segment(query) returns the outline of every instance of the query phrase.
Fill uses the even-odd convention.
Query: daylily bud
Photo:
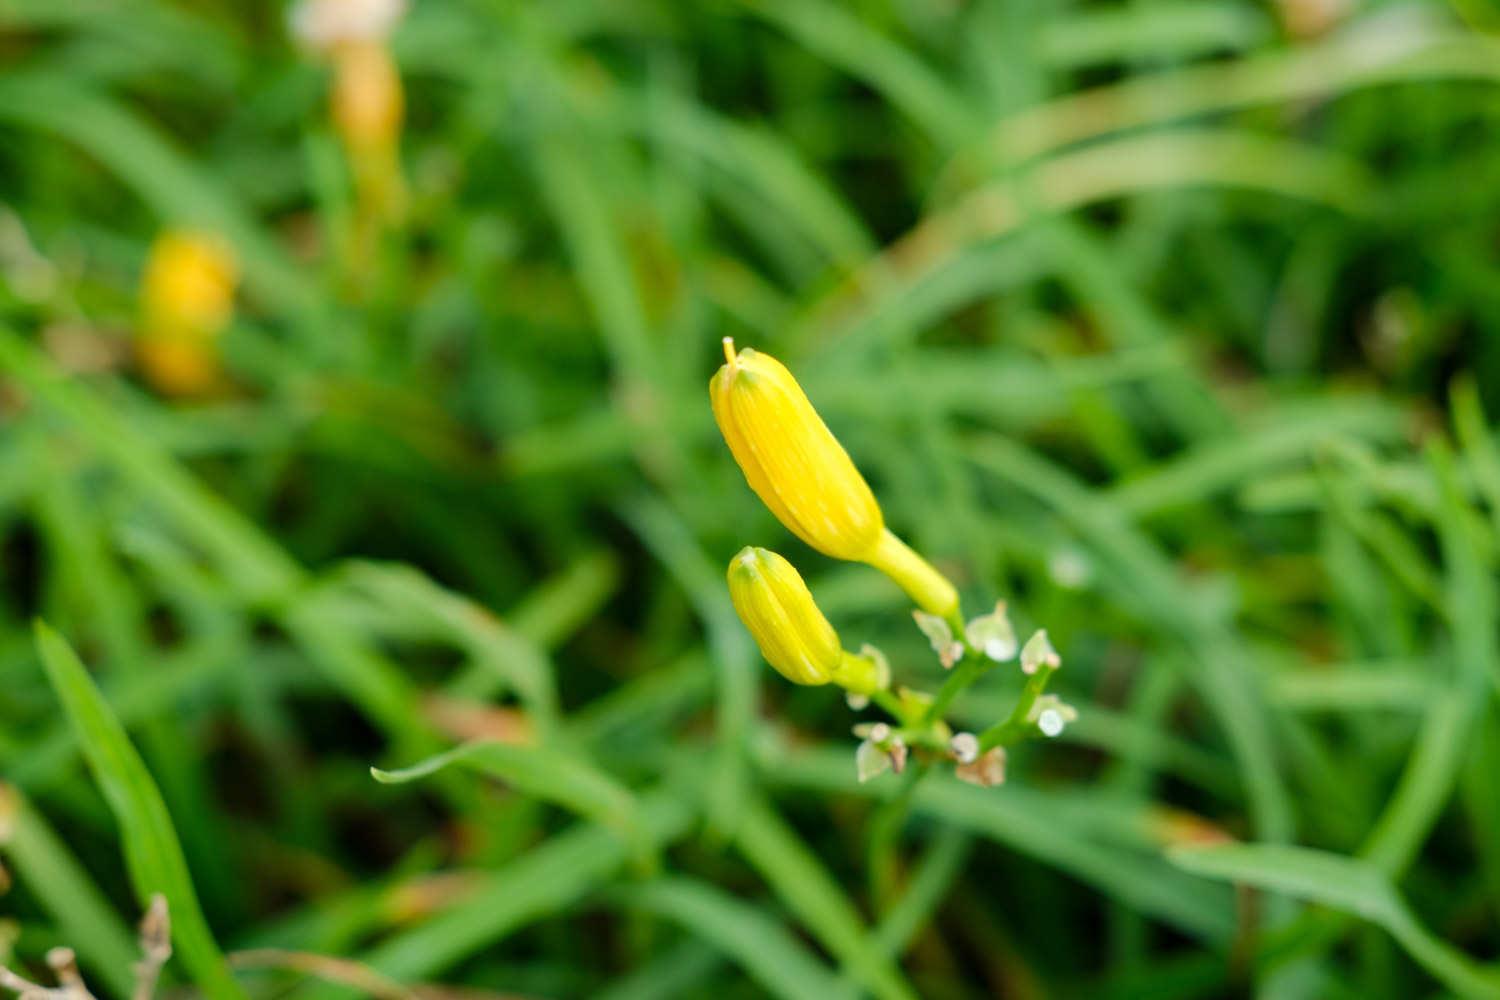
[[[291,12],[290,24],[293,35],[307,47],[331,58],[334,70],[331,105],[333,123],[349,159],[361,203],[374,217],[399,215],[405,195],[399,159],[399,141],[405,106],[402,80],[387,42],[405,10],[405,0],[302,0]]]
[[[749,485],[787,528],[814,548],[838,559],[863,560],[875,548],[885,527],[880,509],[869,487],[840,444],[821,419],[791,373],[778,360],[749,348],[733,353],[732,340],[725,339],[726,362],[711,381],[710,394],[716,420]]]
[[[230,250],[213,236],[183,231],[166,231],[152,246],[141,284],[141,326],[137,343],[138,359],[147,378],[162,391],[181,396],[208,391],[218,379],[219,369],[214,342],[232,316],[238,271]]]
[[[837,633],[821,613],[797,570],[780,555],[762,548],[746,547],[732,559],[727,574],[730,596],[736,610],[768,662],[790,682],[807,685],[835,683],[855,693],[867,695],[886,688],[889,673],[873,658],[849,653],[842,648]]]
[[[374,215],[394,216],[400,213],[406,195],[400,164],[399,143],[404,111],[404,93],[399,71],[386,44],[378,42],[349,43],[334,50],[335,74],[331,99],[333,122],[348,154],[360,199]]]
[[[335,51],[335,77],[332,98],[332,113],[339,133],[355,157],[381,154],[395,145],[398,138],[404,111],[404,97],[400,75],[386,46],[376,42],[346,44]]]
[[[957,615],[958,597],[951,583],[886,528],[878,503],[851,459],[817,413],[792,374],[776,359],[748,348],[735,353],[731,337],[724,340],[726,362],[709,383],[712,406],[719,428],[752,489],[788,529],[818,551],[836,558],[867,562],[891,576],[925,611],[947,618]]]

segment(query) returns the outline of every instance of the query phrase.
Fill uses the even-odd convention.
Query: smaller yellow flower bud
[[[748,348],[735,353],[731,337],[724,340],[725,362],[710,382],[710,396],[717,424],[752,489],[788,529],[816,550],[835,558],[866,562],[890,576],[928,613],[956,620],[959,604],[957,592],[949,581],[884,526],[882,512],[863,476],[820,417],[791,373],[776,359]]]
[[[227,245],[207,234],[170,230],[159,237],[151,248],[141,285],[141,326],[137,343],[137,356],[144,374],[159,390],[176,395],[193,395],[209,390],[218,379],[219,369],[215,341],[232,317],[239,269]]]
[[[331,119],[348,158],[366,226],[401,215],[404,206],[405,186],[400,164],[399,143],[405,108],[403,83],[388,42],[407,7],[405,0],[301,0],[290,12],[290,26],[293,36],[308,48],[331,59],[334,72],[331,96]]]
[[[332,113],[339,133],[354,157],[381,156],[394,147],[398,139],[404,112],[404,97],[401,77],[384,42],[355,42],[342,45],[334,51],[335,75],[332,98]]]
[[[400,164],[400,135],[404,112],[404,91],[399,71],[386,44],[379,41],[350,42],[333,50],[335,74],[331,99],[333,120],[349,160],[361,202],[373,218],[398,216],[405,200],[405,186]]]
[[[767,661],[788,680],[802,685],[819,685],[832,682],[855,693],[868,695],[885,688],[889,679],[874,658],[845,652],[833,627],[822,614],[797,570],[779,554],[763,548],[745,547],[731,560],[727,575],[730,596],[736,610]]]

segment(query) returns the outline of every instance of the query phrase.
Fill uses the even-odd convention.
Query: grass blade
[[[704,883],[688,879],[665,879],[635,887],[619,901],[624,905],[670,918],[735,961],[769,994],[789,1000],[820,1000],[849,995],[830,971],[794,937],[762,911]]]
[[[392,770],[370,769],[371,775],[382,784],[403,784],[437,773],[452,764],[458,764],[502,780],[528,795],[563,806],[584,817],[621,831],[634,829],[636,804],[629,790],[593,766],[573,756],[545,747],[512,745],[498,742],[476,742],[463,745],[404,769]]]
[[[488,873],[472,892],[420,924],[388,938],[359,957],[360,962],[391,978],[408,982],[435,976],[535,919],[566,909],[613,878],[629,859],[629,846],[617,833],[593,824],[586,824],[553,837],[522,856]],[[639,814],[642,828],[653,845],[662,846],[685,834],[693,818],[679,789],[642,796]],[[349,996],[348,991],[320,990],[318,997]]]
[[[169,904],[176,951],[203,993],[212,1000],[242,1000],[246,996],[232,975],[202,914],[178,839],[160,793],[140,757],[80,661],[64,639],[40,621],[36,626],[36,641],[49,679],[79,735],[85,756],[119,826],[127,864],[136,893],[143,908],[156,893],[164,894]]]
[[[892,963],[878,952],[858,913],[834,879],[788,824],[763,801],[746,806],[735,839],[742,853],[769,882],[786,905],[865,988],[879,998],[913,998],[917,995]]]
[[[128,970],[139,955],[131,934],[71,851],[18,790],[0,784],[0,853],[9,861],[20,880],[56,923],[62,939],[71,943],[87,970],[119,997],[129,996],[132,980]]]
[[[1211,885],[1179,876],[1156,858],[1143,852],[1126,850],[1079,831],[1064,810],[1046,794],[1014,784],[998,790],[980,790],[953,780],[928,779],[913,793],[913,811],[1000,844],[1055,867],[1094,886],[1128,906],[1205,941],[1227,941],[1235,930],[1231,899]],[[793,787],[874,797],[894,795],[895,783],[875,781],[863,784],[856,782],[851,752],[832,750],[780,751],[763,765],[775,782]]]
[[[1307,848],[1263,843],[1175,849],[1167,854],[1170,861],[1195,874],[1230,881],[1321,904],[1359,917],[1386,929],[1418,963],[1451,990],[1464,997],[1487,998],[1500,997],[1500,971],[1482,967],[1421,926],[1385,875],[1370,863]]]

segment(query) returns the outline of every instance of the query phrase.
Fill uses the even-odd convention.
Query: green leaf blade
[[[40,620],[35,625],[36,641],[46,673],[75,729],[89,765],[119,827],[128,869],[139,901],[144,906],[159,892],[168,902],[176,951],[209,1000],[243,1000],[247,997],[230,972],[201,911],[181,847],[160,792],[127,735],[68,642]]]

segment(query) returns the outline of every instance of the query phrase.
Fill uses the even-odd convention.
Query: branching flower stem
[[[1038,700],[1043,694],[1056,668],[1042,664],[1028,679],[1016,704],[1009,717],[984,730],[979,736],[981,753],[998,746],[1010,746],[1033,734],[1036,728],[1031,716]]]
[[[895,695],[886,689],[872,693],[871,699],[904,728],[909,725],[908,712]]]
[[[956,697],[996,665],[981,653],[965,643],[963,659],[955,665],[938,691],[921,720],[922,725],[930,727],[942,719]]]
[[[901,776],[902,784],[895,794],[880,805],[869,823],[869,869],[873,897],[882,908],[894,899],[897,879],[897,851],[899,836],[909,814],[915,789],[931,768],[926,761],[917,761]]]

